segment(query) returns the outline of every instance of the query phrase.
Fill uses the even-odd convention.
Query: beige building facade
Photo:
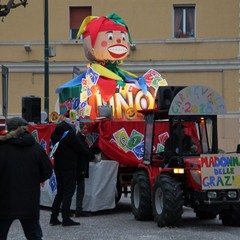
[[[71,34],[76,23],[73,18],[74,10],[85,10],[95,16],[100,16],[115,12],[124,19],[130,31],[133,42],[132,50],[122,66],[125,69],[138,75],[145,73],[148,69],[152,68],[160,72],[170,85],[176,86],[205,85],[218,91],[225,98],[227,114],[219,117],[220,133],[220,147],[227,151],[233,151],[240,142],[239,123],[240,99],[240,0],[193,0],[189,1],[177,0],[123,0],[119,1],[105,0],[61,0],[57,1],[48,0],[48,22],[49,42],[51,57],[49,57],[49,113],[57,109],[58,96],[55,92],[56,88],[73,78],[73,66],[79,67],[81,73],[85,71],[88,61],[85,56],[81,39],[77,43]],[[9,68],[9,90],[8,115],[21,115],[21,97],[32,95],[41,97],[42,112],[44,109],[44,90],[45,86],[44,65],[44,29],[44,1],[31,0],[25,8],[20,7],[11,11],[9,15],[0,22],[0,64]],[[0,115],[2,112],[2,99],[0,99]]]

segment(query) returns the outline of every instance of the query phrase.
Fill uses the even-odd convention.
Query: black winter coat
[[[52,133],[51,138],[51,144],[54,145],[58,142],[60,141],[59,145],[57,149],[54,154],[54,169],[61,172],[68,171],[72,171],[74,170],[76,172],[77,167],[80,160],[81,154],[81,148],[80,143],[78,139],[74,130],[71,125],[63,121],[64,122],[62,122],[56,126],[55,131]],[[67,135],[61,140],[60,140],[63,135],[65,131],[68,131]]]
[[[40,199],[40,183],[50,178],[52,171],[52,165],[45,151],[34,139],[31,134],[24,132],[18,138],[13,138],[0,142],[0,219],[11,219],[15,218],[20,219],[39,219]]]

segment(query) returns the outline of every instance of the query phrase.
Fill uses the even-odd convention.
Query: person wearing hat
[[[12,222],[16,219],[20,220],[24,233],[27,239],[42,239],[42,230],[39,222],[40,208],[40,184],[52,176],[52,165],[50,160],[44,149],[41,146],[28,131],[28,122],[18,116],[10,119],[6,121],[7,131],[6,135],[0,135],[0,190],[1,194],[0,201],[0,239],[2,240],[7,239],[8,232]]]
[[[173,132],[172,141],[171,138],[168,138],[165,143],[165,147],[164,154],[165,152],[165,157],[168,158],[173,155],[179,155],[180,153],[180,143],[181,145],[181,150],[182,154],[191,153],[197,153],[198,149],[197,145],[195,144],[190,136],[185,133],[185,130],[186,126],[182,124],[174,124],[173,128]]]

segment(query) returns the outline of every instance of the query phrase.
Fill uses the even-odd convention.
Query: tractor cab
[[[205,153],[217,153],[218,149],[217,122],[217,115],[199,115],[187,116],[182,115],[182,116],[169,116],[170,132],[170,136],[173,136],[169,138],[170,144],[172,146],[174,145],[174,135],[177,135],[176,141],[176,145],[180,147],[178,149],[171,148],[171,155],[183,156],[184,155],[191,155],[193,156]],[[184,137],[188,135],[191,139],[190,146],[184,146]],[[191,144],[197,147],[198,148],[191,148]],[[189,149],[186,148],[189,147]]]
[[[166,140],[164,154],[165,162],[168,162],[168,166],[172,166],[171,161],[175,162],[176,158],[181,159],[185,159],[189,157],[198,157],[202,154],[213,154],[219,152],[218,145],[217,120],[217,115],[187,115],[169,116],[169,139]]]
[[[143,160],[145,164],[151,164],[152,159],[154,159],[153,145],[155,128],[157,127],[156,122],[167,121],[169,122],[169,137],[166,141],[169,147],[168,152],[165,145],[165,151],[157,155],[160,157],[169,159],[178,157],[197,156],[203,154],[218,153],[218,145],[217,122],[217,115],[196,115],[188,116],[190,115],[169,116],[167,111],[155,110],[141,110],[140,112],[145,115],[145,136],[144,155]],[[197,150],[186,149],[184,145],[184,139],[187,134],[197,148]],[[179,134],[184,131],[185,135]],[[174,140],[174,135],[176,137]]]
[[[217,115],[226,113],[225,106],[222,97],[218,95],[214,90],[201,86],[192,86],[181,89],[172,100],[171,105],[169,105],[169,109],[162,109],[143,110],[139,111],[145,116],[145,141],[143,162],[148,165],[151,165],[156,154],[153,151],[153,147],[156,127],[162,125],[156,125],[155,123],[163,121],[169,122],[169,138],[165,142],[165,148],[164,152],[158,153],[158,157],[164,159],[165,162],[169,163],[168,166],[171,165],[171,161],[176,162],[176,159],[185,158],[189,156],[194,157],[200,156],[200,154],[211,154],[219,152],[218,145],[217,120]]]

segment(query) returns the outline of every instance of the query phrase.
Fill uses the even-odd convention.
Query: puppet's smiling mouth
[[[124,56],[128,51],[128,48],[122,45],[114,45],[108,48],[108,50],[110,55],[115,58],[119,58]]]

